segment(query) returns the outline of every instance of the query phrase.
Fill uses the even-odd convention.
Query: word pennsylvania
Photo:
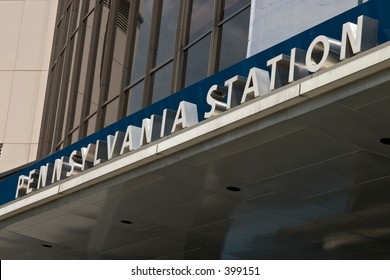
[[[211,106],[210,111],[203,114],[206,119],[254,98],[272,94],[271,91],[310,74],[329,67],[340,61],[367,50],[377,45],[378,21],[365,16],[359,16],[356,24],[348,22],[343,25],[340,41],[321,35],[315,38],[306,51],[296,48],[291,49],[290,55],[281,54],[267,61],[267,66],[270,67],[270,72],[255,67],[250,69],[247,77],[235,76],[225,81],[224,86],[218,85],[211,86],[206,97],[207,104]],[[108,135],[106,141],[99,140],[79,150],[72,151],[69,157],[62,157],[37,169],[31,170],[28,176],[23,175],[19,176],[15,197],[17,198],[67,178],[119,156],[139,148],[147,144],[184,128],[189,127],[199,122],[197,105],[186,101],[182,101],[178,104],[177,111],[164,108],[162,116],[153,115],[149,118],[143,118],[141,127],[131,125],[127,126],[126,132],[118,131],[113,135]]]

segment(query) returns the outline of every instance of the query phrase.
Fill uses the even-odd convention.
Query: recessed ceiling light
[[[384,138],[380,139],[380,142],[385,145],[390,145],[390,138]]]
[[[242,190],[238,187],[233,186],[229,186],[227,187],[226,188],[226,189],[233,192],[238,192]]]
[[[132,222],[128,220],[121,220],[121,223],[126,224],[132,224]]]

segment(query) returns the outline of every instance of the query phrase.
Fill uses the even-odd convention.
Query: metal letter
[[[349,22],[344,24],[342,31],[342,36],[340,56],[340,61],[350,57],[355,54],[365,51],[377,45],[378,21],[374,19],[364,16],[359,16],[358,19],[357,25]]]
[[[316,72],[319,70],[327,68],[333,65],[339,61],[340,51],[341,45],[340,41],[335,40],[322,35],[320,35],[313,40],[309,47],[307,51],[306,58],[306,68],[311,72]]]
[[[82,171],[82,159],[81,152],[76,150],[73,150],[69,157],[69,164],[71,168],[66,174],[66,177],[70,177],[71,175],[76,174]]]
[[[227,110],[240,104],[243,92],[245,88],[246,81],[246,77],[244,77],[237,75],[225,81],[224,85],[228,87],[228,91],[226,109]]]
[[[146,118],[143,119],[142,124],[141,130],[140,145],[141,146],[156,140],[160,138],[161,129],[162,123],[162,119],[160,116],[156,115],[152,115],[150,119]]]
[[[28,176],[22,175],[18,177],[18,183],[15,198],[17,198],[23,196],[26,194],[27,186],[29,178]]]
[[[168,109],[164,109],[163,112],[162,122],[161,127],[160,137],[163,137],[169,135],[172,129],[176,114],[176,111]]]
[[[90,152],[91,147],[95,145],[92,144],[90,144],[86,147],[88,148],[82,147],[80,151],[81,152],[82,164],[82,171],[86,170],[87,169],[92,167],[93,165],[94,155],[95,154]]]
[[[51,183],[53,183],[60,180],[67,178],[66,177],[67,172],[70,171],[71,167],[69,164],[69,158],[63,156],[59,159],[56,159],[54,163],[52,178]]]
[[[206,100],[209,105],[211,105],[211,109],[210,111],[205,113],[203,117],[208,118],[221,112],[226,110],[227,109],[227,105],[224,101],[228,93],[228,88],[217,85],[212,85],[208,92]]]
[[[196,104],[184,101],[180,101],[178,109],[172,128],[171,133],[184,128],[189,127],[197,123],[198,123],[198,119],[197,108]]]
[[[305,62],[306,52],[303,50],[297,48],[293,48],[292,50],[291,48],[290,60],[289,71],[289,75],[288,82],[290,83],[296,80],[298,80],[308,75],[309,75],[309,73],[305,66]]]
[[[94,153],[93,167],[101,163],[102,162],[107,161],[107,144],[106,142],[101,140],[97,140],[95,145],[90,148],[91,152],[93,151]]]
[[[127,128],[121,148],[120,153],[121,156],[127,149],[127,152],[139,148],[140,139],[141,135],[141,128],[131,125],[130,124]]]
[[[281,54],[267,61],[267,66],[271,66],[271,79],[269,89],[271,90],[275,90],[273,89],[278,88],[288,84],[290,57],[284,54]]]
[[[124,133],[120,131],[115,132],[115,136],[109,135],[107,137],[107,159],[109,160],[120,155],[120,153],[123,141],[124,141]]]
[[[249,100],[259,96],[262,96],[268,93],[270,88],[270,82],[268,72],[254,67],[250,69],[248,76],[243,93],[241,100],[241,104]]]
[[[39,171],[38,169],[34,169],[29,172],[29,178],[27,186],[26,193],[27,194],[33,191],[37,190],[37,186],[39,175]]]
[[[39,178],[38,177],[37,189],[43,188],[50,184],[51,183],[51,179],[53,175],[54,165],[50,163],[48,163],[45,165],[40,167]]]

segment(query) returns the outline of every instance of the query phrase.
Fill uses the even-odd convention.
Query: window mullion
[[[70,90],[70,95],[68,109],[65,126],[65,132],[64,146],[71,144],[72,136],[68,132],[72,130],[74,125],[74,121],[78,91],[80,79],[82,62],[82,58],[84,50],[85,37],[86,35],[87,21],[80,20],[77,39],[72,77],[72,82]],[[83,0],[80,13],[81,13],[80,18],[81,18],[88,12],[89,6],[89,1],[85,1]]]
[[[219,27],[219,23],[222,17],[223,3],[224,0],[215,0],[214,5],[214,13],[212,26],[211,41],[211,45],[210,49],[209,56],[208,75],[212,75],[218,71],[219,57],[220,53],[221,33],[221,28]]]
[[[127,39],[125,49],[125,58],[122,73],[121,83],[119,95],[119,105],[117,115],[117,119],[121,119],[125,117],[127,113],[127,108],[128,104],[129,96],[128,92],[124,89],[130,84],[132,68],[134,59],[136,38],[137,34],[137,29],[139,17],[140,0],[135,0],[130,2],[130,9],[128,22],[127,29]]]
[[[79,139],[85,137],[87,133],[87,126],[84,120],[89,113],[92,95],[92,92],[94,79],[98,46],[100,29],[102,18],[103,4],[101,4],[99,0],[95,0],[95,7],[90,45],[90,51],[88,57],[87,69],[86,73],[84,94],[80,119]]]
[[[156,0],[154,3],[153,8],[151,24],[149,39],[149,45],[147,57],[147,62],[145,72],[145,83],[143,97],[142,106],[144,107],[152,103],[153,80],[151,76],[151,70],[155,67],[157,55],[157,51],[159,38],[160,25],[161,21],[162,6],[163,2],[162,0]]]
[[[179,27],[177,31],[175,50],[174,54],[173,67],[172,92],[176,92],[182,88],[184,84],[184,76],[185,71],[184,67],[185,67],[184,59],[185,61],[184,48],[188,43],[188,39],[190,30],[191,20],[191,13],[193,2],[192,0],[182,1],[181,2],[179,21]]]

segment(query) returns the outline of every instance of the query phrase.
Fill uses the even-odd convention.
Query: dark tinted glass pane
[[[108,104],[106,106],[105,122],[104,125],[105,127],[115,122],[116,120],[119,101],[119,99],[117,98],[113,100]]]
[[[96,121],[97,117],[96,112],[92,117],[88,119],[87,128],[87,135],[89,135],[95,132],[96,126]]]
[[[75,130],[72,134],[71,141],[71,143],[74,143],[78,141],[78,139],[79,129]]]
[[[191,13],[191,21],[189,39],[189,43],[200,37],[202,35],[211,30],[213,14],[214,4],[214,0],[194,0]]]
[[[158,48],[157,55],[156,65],[158,65],[172,57],[174,49],[176,37],[177,23],[178,14],[180,1],[165,0],[163,3],[160,28]]]
[[[224,0],[223,14],[223,18],[221,19],[225,19],[227,18],[238,11],[245,6],[249,4],[250,4],[251,0]]]
[[[103,58],[104,40],[106,32],[107,23],[109,14],[109,9],[105,6],[103,6],[102,19],[100,29],[100,33],[98,43],[98,47],[97,52],[94,78],[93,83],[92,97],[91,102],[94,104],[98,104],[99,100],[100,89],[101,79],[102,64]],[[92,114],[94,111],[91,106],[88,114]]]
[[[185,86],[188,86],[206,77],[207,75],[209,54],[210,42],[210,34],[203,38],[203,39],[192,46],[185,52],[186,61],[185,74]]]
[[[225,23],[222,28],[221,48],[220,54],[219,71],[238,62],[245,59],[247,50],[250,8],[247,8],[242,12]]]
[[[83,99],[85,87],[85,83],[87,72],[87,67],[91,41],[92,31],[93,20],[94,16],[94,11],[93,13],[89,15],[87,21],[86,32],[84,42],[82,61],[80,73],[79,85],[78,92],[78,98],[76,104],[76,108],[74,122],[73,127],[75,127],[79,126]]]
[[[171,83],[172,67],[172,63],[169,63],[162,68],[156,71],[152,76],[154,80],[154,85],[153,90],[152,101],[153,103],[161,99],[170,95]]]
[[[135,52],[135,57],[132,71],[131,82],[134,82],[141,78],[145,74],[145,70],[148,47],[149,39],[149,34],[151,18],[153,2],[153,0],[144,0],[140,9],[140,16],[142,20],[139,24],[137,36],[137,42]]]
[[[127,115],[129,115],[142,109],[142,99],[144,86],[144,82],[141,82],[131,88],[129,92],[129,101]]]
[[[108,99],[111,99],[119,94],[121,82],[123,66],[125,59],[125,52],[127,37],[127,31],[128,17],[130,6],[129,2],[126,0],[120,0],[120,8],[117,22],[116,27],[116,34],[115,38],[113,58],[109,89]]]
[[[124,55],[126,43],[126,34],[122,32],[118,27],[116,30],[116,35],[112,65],[111,72],[109,90],[108,99],[110,99],[118,95],[120,90],[121,81],[124,61]]]

